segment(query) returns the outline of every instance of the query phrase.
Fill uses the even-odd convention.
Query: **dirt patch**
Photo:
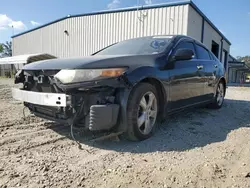
[[[169,117],[167,121],[160,126],[156,134],[151,139],[141,142],[129,142],[125,140],[115,141],[106,141],[95,143],[87,141],[95,135],[84,132],[76,132],[76,136],[84,149],[80,150],[75,142],[70,137],[69,127],[40,119],[33,116],[26,112],[27,118],[23,118],[23,104],[12,100],[10,89],[13,85],[13,80],[5,79],[0,79],[0,187],[89,187],[245,187],[250,187],[250,180],[249,176],[250,166],[250,88],[229,88],[224,106],[221,110],[196,109]]]

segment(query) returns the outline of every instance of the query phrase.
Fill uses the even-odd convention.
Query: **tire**
[[[220,81],[218,85],[217,85],[215,98],[214,98],[212,103],[208,106],[210,107],[208,108],[219,109],[222,107],[224,101],[225,93],[225,87],[222,81]]]
[[[141,141],[147,139],[152,136],[155,130],[157,122],[157,118],[159,110],[159,102],[157,93],[156,88],[152,85],[148,83],[139,83],[131,92],[128,102],[127,107],[127,131],[125,135],[128,140],[135,141]]]

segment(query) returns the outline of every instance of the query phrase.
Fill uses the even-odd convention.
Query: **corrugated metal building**
[[[48,53],[61,58],[83,56],[89,55],[113,43],[127,39],[143,36],[154,35],[164,35],[179,34],[188,35],[204,43],[208,48],[212,50],[219,59],[223,62],[227,62],[228,55],[230,50],[230,42],[199,9],[191,0],[185,1],[136,8],[130,8],[108,11],[97,12],[86,14],[68,16],[20,34],[13,36],[13,55],[18,55],[36,53]]]

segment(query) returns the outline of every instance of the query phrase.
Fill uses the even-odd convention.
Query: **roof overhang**
[[[228,64],[230,67],[244,67],[245,66],[245,62],[233,61],[229,61]]]
[[[232,69],[236,70],[237,71],[242,71],[246,73],[249,73],[250,71],[250,67],[245,64],[247,63],[243,62],[229,62],[229,68]]]
[[[15,56],[10,57],[0,58],[0,65],[13,64],[26,64],[31,63],[37,61],[49,59],[53,59],[57,57],[54,56],[49,54],[27,54],[23,55]]]

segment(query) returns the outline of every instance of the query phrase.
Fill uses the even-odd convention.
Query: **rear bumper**
[[[71,96],[65,94],[57,93],[45,93],[29,91],[22,90],[14,88],[12,88],[12,97],[17,100],[21,101],[38,105],[48,106],[61,107],[65,107],[71,104]]]

